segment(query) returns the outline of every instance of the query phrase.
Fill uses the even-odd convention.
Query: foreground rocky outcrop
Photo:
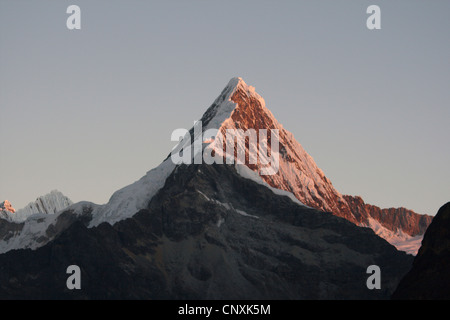
[[[402,280],[392,296],[393,299],[450,299],[450,201],[440,208],[426,232],[423,239],[421,248],[414,260],[413,267]]]

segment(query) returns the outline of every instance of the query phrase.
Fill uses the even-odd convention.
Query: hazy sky
[[[435,214],[438,208],[450,199],[450,103],[450,1],[264,1],[260,0],[220,1],[203,0],[155,1],[36,1],[0,0],[0,200],[9,199],[17,210],[50,190],[58,189],[74,201],[86,200],[101,204],[106,202],[114,191],[135,181],[161,162],[174,146],[169,137],[175,128],[190,128],[211,104],[232,77],[240,76],[264,98],[267,106],[287,130],[291,131],[341,193],[362,196],[366,202],[383,207],[406,207],[421,213]],[[66,9],[71,3],[81,7],[81,30],[68,30]],[[366,9],[371,3],[381,7],[381,30],[368,30]]]

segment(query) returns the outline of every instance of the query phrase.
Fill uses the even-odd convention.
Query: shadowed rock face
[[[428,228],[424,236],[421,247],[417,255],[414,260],[413,266],[409,273],[403,278],[393,295],[393,299],[450,299],[450,202],[441,207]]]
[[[87,215],[82,219],[66,220],[70,225],[44,246],[36,250],[14,250],[0,255],[0,299],[252,299],[386,299],[390,297],[399,280],[410,269],[412,257],[399,251],[368,229],[358,227],[344,219],[295,204],[287,196],[277,195],[267,188],[240,176],[234,167],[225,165],[184,165],[177,168],[168,178],[164,186],[150,201],[148,207],[130,218],[112,225],[105,223],[93,228],[87,228],[88,222]],[[382,274],[382,290],[368,290],[366,268],[373,264],[380,266]],[[67,267],[74,264],[81,268],[81,290],[70,291],[66,287]]]
[[[17,233],[21,231],[23,227],[23,223],[17,224],[19,223],[12,223],[6,220],[2,219],[0,219],[0,239],[7,241],[16,233]]]

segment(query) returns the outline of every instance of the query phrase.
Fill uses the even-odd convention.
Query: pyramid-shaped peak
[[[323,211],[339,213],[352,222],[356,221],[342,196],[333,186],[331,182],[317,165],[314,160],[303,148],[290,132],[286,130],[267,107],[263,98],[256,92],[254,87],[247,85],[241,77],[235,77],[230,80],[227,86],[213,104],[205,113],[202,118],[203,128],[208,129],[212,128],[217,129],[221,133],[222,139],[215,139],[207,147],[219,154],[228,154],[226,144],[220,142],[226,140],[227,132],[242,133],[244,136],[253,132],[257,135],[263,133],[270,136],[270,147],[269,140],[260,145],[260,139],[249,139],[239,145],[242,150],[232,150],[232,157],[236,158],[238,153],[245,156],[245,163],[248,168],[258,174],[264,172],[260,177],[271,187],[292,193],[299,201],[309,206]],[[261,153],[250,157],[250,150],[261,150],[261,146],[269,148],[271,155],[261,160]],[[262,169],[266,167],[267,163],[275,166],[274,174],[266,174]],[[272,153],[272,141],[276,149]]]

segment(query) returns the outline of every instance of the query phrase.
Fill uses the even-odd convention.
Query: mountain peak
[[[249,85],[244,81],[242,77],[233,77],[229,82],[227,86],[227,87],[238,88],[253,89],[254,91],[254,87]]]
[[[279,165],[279,169],[274,175],[263,175],[261,178],[272,187],[292,193],[298,200],[306,205],[320,210],[342,214],[346,218],[355,223],[357,222],[342,196],[332,185],[330,181],[317,166],[312,158],[295,139],[292,133],[284,129],[266,106],[264,99],[256,92],[254,87],[247,85],[242,78],[236,77],[231,79],[226,87],[210,108],[203,114],[202,121],[204,130],[211,128],[218,129],[225,138],[227,130],[240,130],[245,132],[250,129],[258,132],[262,130],[271,131],[270,137],[272,137],[272,130],[278,130],[279,152],[275,151]],[[259,150],[261,141],[254,142],[251,147],[250,142],[242,146],[245,150],[246,158],[245,165],[258,174],[261,170],[261,163],[249,164],[250,149]],[[208,146],[220,153],[225,146],[220,146],[220,140],[217,139]],[[266,146],[272,155],[271,146]],[[224,155],[228,152],[224,150]]]
[[[248,86],[247,85],[244,80],[240,77],[235,77],[231,78],[227,86],[228,87],[232,87],[234,88],[241,85],[246,86]]]
[[[229,82],[227,86],[228,87],[233,89],[233,94],[234,94],[238,91],[240,91],[240,93],[244,93],[245,95],[250,96],[252,95],[257,97],[258,99],[262,99],[262,97],[256,92],[255,87],[249,85],[240,77],[233,77]]]
[[[228,83],[221,93],[203,115],[200,120],[204,131],[211,129],[215,129],[220,130],[226,127],[227,120],[229,122],[232,115],[240,113],[242,116],[247,115],[247,118],[253,117],[259,118],[266,113],[273,118],[273,116],[267,108],[266,110],[264,99],[258,94],[253,86],[248,86],[241,77],[233,77]],[[244,105],[243,103],[239,103],[239,101],[254,101],[256,106],[263,107],[248,113],[247,110],[240,110]],[[193,127],[190,132],[193,133]]]

